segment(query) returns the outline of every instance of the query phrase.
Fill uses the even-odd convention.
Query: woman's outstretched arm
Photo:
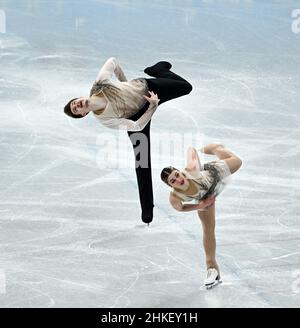
[[[203,201],[197,204],[183,204],[181,200],[178,198],[171,192],[170,195],[169,200],[173,208],[181,212],[187,212],[197,210],[202,210],[211,205],[215,202],[215,198],[214,196],[210,197]]]
[[[187,151],[187,164],[186,169],[190,171],[197,171],[201,170],[201,165],[199,157],[196,149],[192,147],[189,147]]]

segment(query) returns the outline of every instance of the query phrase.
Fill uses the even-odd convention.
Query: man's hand
[[[157,107],[160,100],[157,95],[158,94],[153,93],[155,92],[149,91],[150,97],[147,97],[145,94],[144,97],[150,104],[150,106]]]
[[[198,204],[199,210],[203,209],[212,205],[215,203],[216,197],[214,196],[212,196],[208,198],[203,201],[202,201]]]

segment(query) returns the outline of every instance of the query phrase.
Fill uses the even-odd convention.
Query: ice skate
[[[171,69],[172,67],[172,66],[169,62],[165,61],[161,61],[152,66],[148,67],[144,70],[145,73],[150,76],[157,77],[158,73],[164,70],[167,71]]]
[[[204,282],[206,289],[210,289],[222,282],[220,279],[218,271],[214,268],[208,268],[207,273],[207,277]]]
[[[153,219],[153,208],[149,209],[143,209],[142,212],[142,216],[141,218],[143,222],[149,226]]]

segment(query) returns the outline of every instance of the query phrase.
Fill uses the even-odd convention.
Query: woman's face
[[[182,189],[182,190],[186,189],[189,185],[187,178],[185,177],[183,173],[177,170],[173,170],[169,176],[167,181],[170,186],[177,189]]]

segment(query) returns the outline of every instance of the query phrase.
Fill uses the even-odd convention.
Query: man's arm
[[[149,102],[149,106],[146,112],[136,121],[135,121],[128,119],[121,118],[111,119],[107,121],[105,125],[106,125],[112,128],[121,129],[134,132],[135,131],[140,131],[144,129],[144,128],[150,120],[158,106],[158,104],[160,100],[157,95],[153,92],[149,91],[150,97],[144,96],[147,100]]]
[[[110,80],[112,77],[114,73],[116,77],[117,77],[119,81],[123,82],[127,81],[126,77],[116,58],[112,57],[105,62],[105,63],[100,70],[97,76],[96,81],[97,82],[101,82],[106,80]]]
[[[151,119],[157,107],[158,106],[149,106],[149,107],[145,113],[136,121],[135,121],[129,119],[121,118],[111,119],[104,123],[107,126],[111,128],[130,131],[135,132],[143,130],[144,128],[148,123]]]

